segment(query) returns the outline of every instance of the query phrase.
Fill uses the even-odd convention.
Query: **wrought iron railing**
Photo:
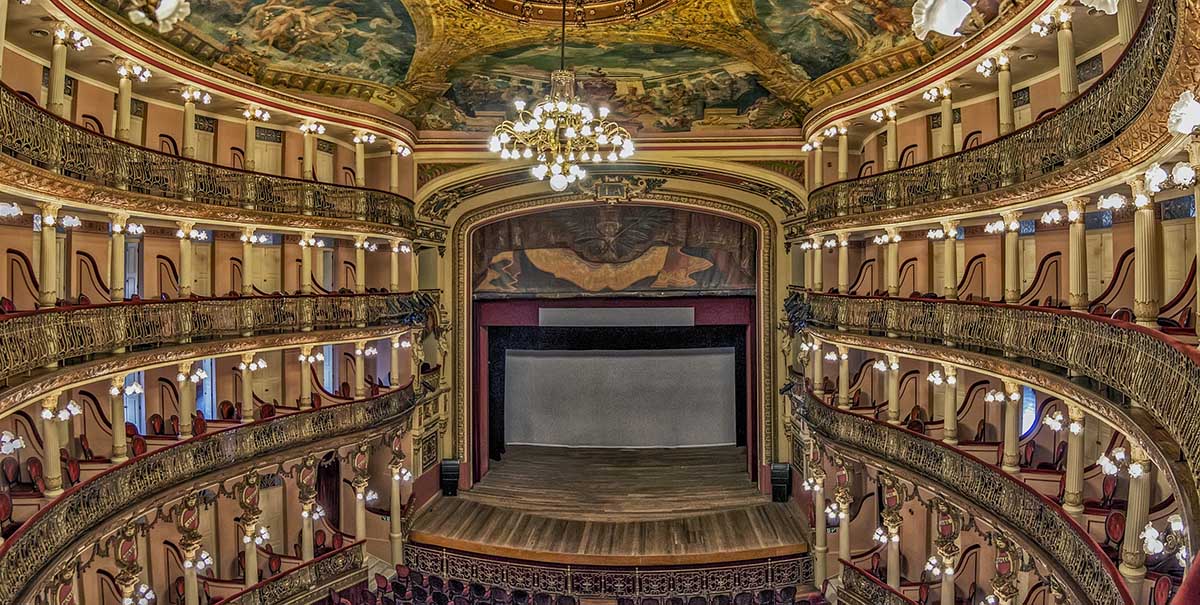
[[[40,579],[55,569],[59,559],[68,555],[73,545],[97,527],[137,504],[211,474],[282,452],[297,450],[318,442],[381,428],[402,420],[413,409],[414,397],[410,387],[373,398],[270,418],[195,437],[132,459],[73,487],[55,499],[24,523],[0,548],[0,605],[14,605],[28,602]]]
[[[837,593],[838,603],[848,605],[917,605],[915,602],[848,561],[841,560],[840,586]]]
[[[1113,563],[1088,534],[1057,505],[1013,476],[969,454],[926,436],[861,415],[832,408],[799,389],[791,391],[795,421],[801,421],[822,438],[837,445],[868,454],[934,484],[943,492],[953,494],[994,516],[1012,532],[1045,553],[1042,562],[1062,577],[1072,593],[1073,601],[1082,605],[1130,605],[1132,601]]]
[[[251,587],[218,601],[213,605],[279,605],[294,601],[300,602],[306,595],[316,597],[316,591],[323,591],[330,586],[346,580],[358,572],[365,572],[365,541],[358,541],[337,550],[327,553],[280,574],[270,577]]]
[[[1118,62],[1104,77],[1078,98],[1062,107],[1051,116],[989,143],[916,165],[831,184],[810,193],[809,220],[821,220],[839,216],[861,214],[981,193],[1029,180],[1063,168],[1069,163],[1100,148],[1126,129],[1147,106],[1165,72],[1176,34],[1177,8],[1175,0],[1156,0],[1149,3],[1142,25]]]
[[[421,324],[436,301],[431,294],[419,292],[411,294],[313,295],[183,299],[170,301],[138,301],[79,307],[56,308],[8,316],[0,320],[0,382],[33,370],[123,348],[158,345],[225,336],[350,327],[358,325]]]
[[[5,153],[79,180],[161,197],[191,201],[213,206],[237,207],[275,213],[356,220],[411,229],[415,228],[413,201],[403,196],[389,192],[246,171],[172,155],[104,136],[61,119],[28,101],[6,86],[0,86],[0,147]]]
[[[1060,310],[987,303],[807,294],[812,322],[818,325],[901,335],[905,337],[953,342],[958,346],[973,347],[1010,357],[1030,359],[1067,369],[1072,375],[1085,376],[1121,394],[1144,409],[1180,448],[1196,481],[1200,483],[1200,414],[1195,413],[1200,397],[1200,352],[1160,333],[1134,324],[1086,314]],[[792,293],[793,301],[805,295]]]
[[[405,545],[405,560],[409,566],[423,573],[515,590],[608,599],[645,596],[656,597],[720,594],[748,591],[756,594],[760,590],[811,584],[813,580],[811,556],[804,554],[739,564],[683,567],[615,567],[541,564],[486,557],[409,543]]]

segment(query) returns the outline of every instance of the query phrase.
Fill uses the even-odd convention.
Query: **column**
[[[401,185],[400,176],[400,161],[401,155],[400,151],[402,143],[395,142],[392,147],[389,157],[389,190],[391,193],[400,194]]]
[[[1161,302],[1161,251],[1159,247],[1159,220],[1157,206],[1152,197],[1145,189],[1143,181],[1139,178],[1130,182],[1135,203],[1134,228],[1135,265],[1134,270],[1135,283],[1134,312],[1137,324],[1149,328],[1156,328]],[[1138,200],[1144,200],[1140,206]]]
[[[897,510],[884,516],[884,524],[889,540],[886,546],[886,583],[894,589],[899,590],[901,582],[901,548],[899,539],[902,523],[902,514]]]
[[[941,127],[939,134],[939,143],[940,157],[949,155],[954,153],[955,149],[955,145],[953,113],[953,103],[950,92],[950,87],[947,85],[942,87],[942,94],[940,103]]]
[[[815,486],[812,492],[814,516],[814,583],[818,588],[822,586],[827,576],[828,533],[825,509],[826,503],[824,492],[825,475],[824,470],[818,467],[810,470]]]
[[[307,180],[316,180],[314,172],[314,167],[316,140],[316,129],[317,127],[315,123],[307,122],[301,126],[303,137],[302,172],[301,178]]]
[[[947,300],[958,300],[958,287],[957,236],[958,220],[944,220],[942,225],[945,236],[943,243],[943,275],[944,281],[943,294]]]
[[[302,515],[301,540],[301,557],[303,561],[308,561],[314,558],[315,545],[314,544],[314,522],[313,515],[316,505],[315,500],[311,499],[301,499]]]
[[[1137,2],[1122,0],[1117,3],[1117,19],[1119,39],[1121,46],[1127,46],[1132,40],[1137,27]]]
[[[197,570],[194,564],[183,567],[184,589],[184,605],[199,605],[199,588],[198,583]],[[200,540],[183,540],[180,544],[184,560],[195,562],[199,554],[200,546]]]
[[[813,268],[813,253],[810,241],[801,243],[801,251],[803,255],[803,284],[805,289],[811,291],[813,288],[812,274]],[[1200,231],[1200,226],[1197,230]]]
[[[179,273],[179,298],[188,298],[192,296],[193,276],[193,263],[192,242],[189,234],[194,227],[194,223],[183,221],[177,223],[180,246]]]
[[[312,399],[312,371],[310,358],[312,357],[312,345],[303,345],[300,349],[299,362],[300,360],[300,391],[299,408],[302,410],[311,408]]]
[[[245,118],[245,125],[243,149],[243,168],[248,171],[254,171],[256,166],[254,149],[255,151],[257,136],[257,123],[255,117],[255,109],[252,105],[244,114]]]
[[[888,414],[887,419],[888,423],[895,425],[900,425],[899,380],[900,376],[899,369],[899,355],[887,353],[888,368],[886,372],[886,380],[887,378],[886,390],[888,401]]]
[[[366,292],[366,256],[367,237],[360,235],[355,237],[355,292],[360,294]]]
[[[115,134],[118,140],[126,142],[132,142],[131,123],[132,95],[132,79],[131,64],[126,62],[124,70],[119,71],[119,78],[118,83]]]
[[[851,507],[853,503],[853,499],[849,489],[843,486],[838,486],[835,490],[835,501],[839,504],[838,551],[838,559],[851,560],[850,538],[851,532]],[[839,560],[836,568],[840,571],[842,566]]]
[[[8,10],[7,2],[3,2],[3,6],[0,6],[0,49],[3,49],[3,44],[6,39],[7,14]],[[0,52],[0,73],[2,73],[3,58]]]
[[[1084,451],[1085,443],[1084,432],[1086,415],[1082,406],[1072,403],[1068,403],[1069,424],[1067,439],[1067,450],[1063,507],[1065,511],[1078,521],[1082,521],[1084,509],[1083,502],[1084,476]],[[1126,525],[1130,532],[1126,535],[1133,536],[1140,533],[1140,529]]]
[[[125,248],[126,240],[125,231],[127,227],[128,215],[121,213],[110,214],[110,241],[109,274],[110,300],[114,302],[120,302],[126,298],[125,289]]]
[[[1069,234],[1067,258],[1069,275],[1069,305],[1073,311],[1087,312],[1089,304],[1086,232],[1085,215],[1086,207],[1089,200],[1085,197],[1076,197],[1066,202],[1068,212]]]
[[[392,566],[404,565],[403,546],[403,503],[401,485],[403,468],[399,463],[388,466],[391,473],[391,479],[389,488],[390,496],[389,519],[389,540]]]
[[[195,100],[189,93],[190,89],[184,93],[184,95],[182,141],[182,148],[181,152],[183,157],[191,159],[195,158],[196,152],[196,131]]]
[[[1130,476],[1126,515],[1126,539],[1122,542],[1119,570],[1135,603],[1141,602],[1141,594],[1146,571],[1142,540],[1138,537],[1148,522],[1153,472],[1147,453],[1140,446],[1131,446],[1129,472]]]
[[[402,348],[400,335],[390,337],[391,351],[389,365],[390,379],[389,384],[393,389],[405,383],[401,377],[401,369],[400,360]]]
[[[1019,304],[1021,292],[1020,273],[1019,238],[1019,221],[1020,213],[1016,211],[1010,211],[1002,214],[1002,218],[1005,224],[1003,232],[1004,242],[1004,252],[1003,256],[1004,270],[1004,292],[1005,302],[1009,304]]]
[[[70,119],[66,111],[65,97],[66,81],[67,48],[65,38],[69,31],[64,24],[54,33],[49,75],[47,108],[51,113],[64,119]],[[62,36],[58,34],[64,32]]]
[[[941,575],[941,580],[939,594],[939,599],[940,605],[955,605],[955,588],[954,573],[944,572]],[[959,540],[959,535],[956,530],[953,538],[947,540],[947,545],[938,545],[939,556],[944,560],[948,560],[953,562],[953,564],[957,564],[957,556],[960,551],[958,544]]]
[[[241,395],[242,399],[241,406],[241,422],[245,423],[252,422],[255,414],[253,380],[254,371],[250,366],[255,363],[254,352],[248,352],[241,355]]]
[[[313,242],[315,238],[315,233],[311,231],[304,231],[301,235],[301,263],[300,290],[302,294],[313,294],[312,269],[312,249],[314,246],[309,242]]]
[[[358,187],[366,187],[366,182],[365,167],[366,151],[365,146],[368,140],[374,140],[366,132],[360,131],[354,132],[355,158],[355,185]]]
[[[817,137],[813,143],[814,147],[812,153],[814,173],[812,190],[820,187],[825,183],[823,181],[824,177],[823,173],[824,167],[823,150],[821,146],[821,138]]]
[[[822,351],[822,346],[819,340],[814,338],[813,342],[814,346],[812,350],[813,360],[813,370],[812,374],[813,392],[816,397],[821,398],[824,394],[823,386],[824,378],[823,374],[824,366],[823,368],[824,361]]]
[[[850,408],[850,374],[848,350],[847,346],[839,344],[837,346],[839,362],[838,389],[838,407],[846,409]]]
[[[244,227],[242,230],[242,270],[241,291],[244,296],[254,296],[254,240],[256,231],[254,227]]]
[[[354,509],[355,517],[355,531],[354,533],[356,540],[365,540],[367,536],[366,523],[366,497],[367,481],[364,479],[356,478],[353,482],[353,487],[355,494],[355,505]]]
[[[191,362],[183,362],[178,365],[179,389],[179,400],[180,412],[179,416],[180,430],[180,437],[185,438],[193,434],[193,416],[196,411],[196,383],[191,380],[192,366]]]
[[[1065,8],[1058,14],[1059,22],[1057,34],[1058,59],[1060,86],[1060,105],[1065,104],[1076,97],[1078,93],[1079,84],[1077,76],[1076,63],[1072,26],[1069,9]]]
[[[400,258],[403,242],[399,239],[394,239],[391,243],[391,253],[389,259],[389,292],[401,292],[400,279]],[[409,248],[411,251],[411,244]]]
[[[1200,137],[1192,137],[1188,147],[1188,160],[1191,165],[1195,166],[1200,165]],[[1193,305],[1194,325],[1200,326],[1200,288],[1197,288]],[[1196,258],[1200,258],[1200,218],[1193,219],[1195,238],[1195,245]],[[1198,180],[1192,185],[1193,199],[1195,200],[1200,199],[1200,180]]]
[[[39,307],[45,308],[54,307],[59,297],[58,274],[59,265],[58,256],[57,235],[58,213],[61,205],[52,203],[43,203],[39,205],[42,218],[42,225],[40,234]]]
[[[1013,103],[1012,74],[1007,54],[1001,54],[996,58],[997,64],[999,124],[998,130],[1000,137],[1015,130],[1015,115]]]
[[[901,237],[898,230],[894,228],[888,228],[886,231],[888,239],[886,246],[886,260],[885,264],[887,289],[888,295],[894,297],[899,296],[899,244]]]
[[[257,529],[257,524],[258,520],[257,516],[243,516],[243,540],[245,569],[244,578],[244,587],[249,588],[258,583],[258,561],[257,548],[254,540]]]
[[[1016,473],[1020,471],[1019,443],[1020,435],[1020,420],[1022,403],[1019,384],[1011,381],[1004,381],[1005,400],[1003,404],[1004,415],[1003,436],[1003,457],[1001,466],[1002,470],[1011,473]]]
[[[848,244],[848,233],[842,232],[837,234],[838,248],[838,292],[842,294],[849,293],[850,286]]]
[[[367,394],[367,379],[365,373],[365,349],[367,345],[367,341],[360,341],[355,342],[356,351],[354,359],[355,381],[355,399],[360,400],[365,398]]]
[[[54,497],[64,492],[63,485],[61,459],[59,453],[61,447],[59,433],[57,416],[60,393],[55,393],[44,398],[42,402],[43,426],[44,478],[46,489],[44,495],[48,497]]]
[[[814,236],[812,240],[814,258],[813,263],[813,290],[817,292],[824,292],[822,273],[823,273],[822,242],[820,237]]]
[[[898,134],[897,115],[896,111],[891,108],[885,109],[887,118],[886,127],[885,164],[885,170],[894,170],[898,168],[899,148]]]
[[[839,143],[838,148],[838,180],[843,181],[849,179],[849,138],[847,134],[847,128],[843,125],[838,126]]]
[[[126,419],[123,394],[125,375],[112,377],[110,384],[110,418],[113,429],[112,434],[112,452],[110,456],[111,462],[115,465],[128,460],[127,440],[125,430]]]
[[[955,366],[943,363],[944,382],[943,387],[943,442],[952,445],[958,445],[957,430],[958,420],[957,416],[959,401],[957,378],[957,370]]]

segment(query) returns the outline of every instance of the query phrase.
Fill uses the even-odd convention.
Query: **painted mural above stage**
[[[472,237],[473,288],[477,298],[670,293],[753,294],[755,286],[757,237],[753,227],[728,218],[671,208],[618,204],[609,204],[555,210],[512,218],[483,226]]]

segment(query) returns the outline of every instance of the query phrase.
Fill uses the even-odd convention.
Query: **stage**
[[[796,503],[773,503],[756,489],[746,472],[745,452],[739,447],[648,449],[566,448],[509,446],[503,461],[493,462],[487,475],[470,490],[436,500],[413,520],[410,536],[412,542],[495,556],[554,563],[602,565],[679,565],[740,561],[791,555],[807,551]]]

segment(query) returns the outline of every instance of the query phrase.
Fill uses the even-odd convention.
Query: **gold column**
[[[839,364],[838,387],[838,408],[847,409],[850,407],[850,370],[849,365],[848,346],[839,344],[837,345]]]
[[[821,342],[814,337],[813,342],[814,346],[812,350],[813,360],[813,366],[812,379],[814,395],[819,398],[824,395],[823,383],[824,379],[823,370],[823,366],[824,362]]]
[[[820,462],[816,462],[810,472],[815,485],[813,492],[814,530],[814,585],[820,588],[827,577],[828,549],[828,537],[826,515],[825,511],[826,505],[824,484],[826,476]]]
[[[813,273],[813,251],[811,246],[811,242],[802,242],[801,249],[803,256],[803,285],[805,289],[811,291],[813,288],[812,271]]]
[[[1064,510],[1078,521],[1082,522],[1084,509],[1083,502],[1084,476],[1084,455],[1085,439],[1084,434],[1086,415],[1084,408],[1080,405],[1073,403],[1067,403],[1069,418],[1065,480],[1063,504]]]
[[[848,244],[848,232],[841,232],[836,235],[838,243],[838,292],[842,294],[848,294],[850,286]]]
[[[300,290],[302,294],[313,294],[312,267],[312,252],[314,247],[311,243],[315,238],[315,232],[311,231],[302,231]]]
[[[1011,381],[1004,381],[1005,400],[1003,404],[1004,408],[1004,425],[1002,470],[1011,473],[1016,473],[1020,471],[1019,443],[1020,435],[1020,422],[1022,406],[1020,385]]]
[[[1151,194],[1147,192],[1141,177],[1130,181],[1135,206],[1134,223],[1134,238],[1135,256],[1134,276],[1135,280],[1134,313],[1138,325],[1156,329],[1161,302],[1161,275],[1162,267],[1159,234],[1160,225],[1157,206]]]
[[[242,232],[242,276],[241,291],[244,296],[254,296],[254,240],[257,230],[253,227],[243,227]]]
[[[7,2],[3,2],[3,6],[0,6],[0,48],[1,50],[6,39],[6,34],[8,15],[8,9]],[[0,53],[0,73],[2,73],[3,61],[3,53]]]
[[[389,540],[392,566],[404,565],[403,547],[404,542],[403,523],[403,503],[401,486],[403,467],[398,461],[388,467],[391,472],[390,491],[389,526]]]
[[[195,158],[196,152],[196,129],[195,100],[185,91],[182,137],[182,156],[185,158]]]
[[[885,166],[885,170],[894,170],[898,168],[899,164],[899,149],[897,115],[896,110],[888,107],[885,111],[887,116],[886,127]]]
[[[943,221],[942,225],[945,236],[943,243],[943,275],[944,281],[943,294],[947,300],[958,300],[958,287],[957,236],[958,221],[951,219]]]
[[[360,400],[366,398],[368,384],[365,372],[365,349],[367,345],[367,341],[359,341],[355,343],[356,350],[354,358],[355,380],[355,399]]]
[[[194,228],[194,223],[180,220],[177,224],[179,239],[180,260],[179,265],[179,298],[191,298],[193,283],[193,262],[192,243],[189,232]]]
[[[400,259],[402,240],[394,238],[391,242],[391,253],[389,259],[390,263],[389,270],[389,292],[400,292]]]
[[[1079,87],[1076,65],[1076,59],[1073,36],[1072,26],[1069,9],[1063,8],[1059,16],[1060,20],[1057,33],[1058,59],[1060,86],[1060,104],[1065,104],[1077,96]]]
[[[311,123],[307,123],[302,128],[303,138],[302,173],[301,178],[307,180],[317,180],[314,173],[314,164],[316,148],[316,132],[307,126]]]
[[[366,256],[367,236],[359,235],[355,237],[355,292],[360,294],[366,292]]]
[[[59,453],[61,447],[57,416],[60,393],[55,393],[45,397],[42,402],[44,469],[44,478],[46,489],[44,495],[51,498],[63,493],[63,483],[61,459]]]
[[[243,530],[244,564],[245,568],[244,579],[244,587],[249,588],[258,583],[258,558],[257,547],[254,540],[257,529],[258,517],[253,515],[243,515]]]
[[[402,349],[401,342],[401,337],[397,335],[390,338],[391,349],[389,363],[390,379],[389,384],[393,389],[405,383],[401,376],[401,372],[400,357]]]
[[[183,566],[184,590],[184,595],[185,605],[199,605],[199,588],[198,583],[197,570],[194,564],[199,554],[201,544],[197,536],[195,539],[189,539],[185,536],[180,542],[183,557],[185,561],[193,561],[192,565]]]
[[[255,414],[253,380],[254,371],[251,364],[256,364],[254,352],[246,352],[241,355],[241,374],[242,378],[241,387],[241,394],[242,398],[241,407],[241,422],[248,423],[253,421]]]
[[[1086,208],[1089,201],[1087,197],[1076,197],[1066,202],[1068,212],[1069,230],[1068,252],[1069,280],[1069,303],[1072,310],[1086,312],[1090,301],[1088,288],[1087,246],[1085,216]]]
[[[939,144],[940,156],[945,156],[953,154],[955,150],[955,144],[953,116],[953,103],[948,86],[944,86],[940,104],[940,111],[942,127],[939,132]]]
[[[822,274],[823,272],[822,241],[819,236],[812,237],[812,243],[814,255],[813,266],[813,290],[819,292],[824,291]]]
[[[355,185],[358,187],[366,187],[366,182],[365,167],[366,151],[365,147],[368,135],[368,133],[361,131],[354,132],[355,160]]]
[[[834,498],[839,506],[838,549],[837,558],[849,561],[851,557],[850,539],[851,535],[851,507],[853,503],[853,499],[849,489],[844,486],[837,486],[834,491]],[[837,567],[840,573],[842,566],[839,560]]]
[[[837,163],[838,172],[838,180],[843,181],[849,179],[849,139],[845,125],[838,125],[838,141],[839,139]]]
[[[59,297],[59,288],[58,279],[59,265],[57,239],[58,212],[61,206],[55,203],[41,203],[39,206],[42,218],[42,225],[40,235],[39,307],[46,308],[54,307]]]
[[[311,408],[312,398],[312,371],[310,358],[312,357],[313,345],[302,345],[300,349],[299,359],[300,363],[300,393],[299,408],[302,410]]]
[[[1141,447],[1135,445],[1130,447],[1130,463],[1128,468],[1130,476],[1126,515],[1126,538],[1121,545],[1121,559],[1119,570],[1135,603],[1141,602],[1142,588],[1146,573],[1145,560],[1146,556],[1142,549],[1142,541],[1139,536],[1148,522],[1149,516],[1153,469],[1146,453]]]
[[[1015,114],[1014,110],[1011,67],[1007,55],[1002,54],[997,58],[998,106],[999,113],[998,132],[1001,137],[1015,130]]]
[[[125,429],[126,419],[123,392],[125,381],[125,375],[112,377],[110,384],[110,416],[113,429],[112,434],[112,451],[110,459],[114,466],[128,460],[128,453]]]
[[[886,383],[888,402],[888,423],[895,425],[900,424],[899,380],[899,355],[889,353],[887,356],[888,368],[886,372],[887,385]]]
[[[952,445],[958,445],[958,420],[957,415],[959,402],[958,397],[957,372],[955,365],[943,364],[944,381],[943,388],[943,442]]]
[[[110,239],[109,276],[110,298],[112,302],[120,302],[126,298],[125,287],[125,259],[126,231],[128,219],[128,215],[124,213],[110,214]]]
[[[1020,271],[1020,253],[1019,240],[1020,234],[1019,219],[1020,215],[1019,211],[1008,211],[1001,215],[1005,225],[1003,232],[1004,242],[1004,292],[1005,302],[1009,304],[1019,304],[1021,292]]]
[[[303,561],[308,561],[314,558],[315,545],[314,542],[314,523],[313,514],[316,506],[315,499],[301,499],[302,515],[301,540],[301,557]]]
[[[955,573],[943,572],[941,575],[941,581],[939,593],[939,597],[940,605],[955,605]],[[944,560],[948,560],[957,563],[957,558],[960,551],[958,544],[960,537],[957,530],[952,538],[945,540],[945,543],[938,546],[938,555]]]
[[[1134,1],[1122,0],[1117,3],[1117,11],[1116,15],[1117,19],[1119,40],[1122,46],[1126,46],[1131,42],[1137,27],[1137,3]]]
[[[130,63],[126,62],[126,71],[123,76],[119,74],[117,98],[117,111],[115,133],[118,140],[125,142],[132,142],[131,121],[132,97],[132,85],[131,72],[127,71],[132,67]]]
[[[193,416],[196,411],[196,390],[197,384],[191,381],[192,362],[181,362],[178,366],[180,415],[179,413],[180,438],[185,438],[193,434]]]
[[[821,138],[817,137],[813,142],[814,147],[812,153],[812,161],[814,170],[812,190],[823,186],[824,182],[824,165],[823,150],[821,144]]]
[[[248,171],[254,171],[256,167],[255,155],[254,151],[256,146],[257,136],[257,123],[254,112],[255,108],[252,106],[245,111],[244,149],[243,156],[243,168]]]
[[[901,583],[901,546],[899,540],[902,524],[902,515],[897,511],[890,511],[894,514],[888,514],[883,517],[884,524],[889,540],[886,546],[886,583],[894,589],[899,590]]]
[[[65,26],[61,26],[54,32],[49,75],[47,109],[55,115],[67,120],[71,118],[67,114],[65,101],[66,83],[67,48],[65,39],[69,31]]]
[[[401,155],[398,151],[398,146],[401,143],[395,143],[392,147],[389,157],[389,191],[396,194],[401,193],[400,170],[400,161]]]
[[[888,295],[896,298],[900,294],[899,275],[899,244],[901,237],[897,228],[886,228],[888,240],[886,244],[886,279]]]

